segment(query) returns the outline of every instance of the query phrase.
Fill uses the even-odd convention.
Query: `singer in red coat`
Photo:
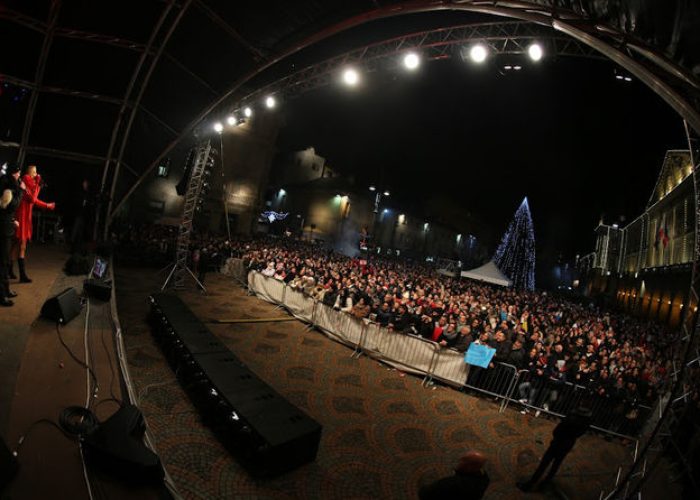
[[[13,255],[17,257],[18,261],[20,276],[20,282],[32,282],[26,274],[25,265],[25,256],[27,243],[31,240],[32,234],[32,212],[35,205],[41,209],[53,210],[55,207],[55,203],[47,203],[39,199],[39,195],[41,188],[41,178],[35,165],[30,165],[21,179],[21,186],[23,190],[22,198],[15,217],[19,224],[16,231],[16,241],[13,250]],[[11,269],[11,277],[13,277],[13,273]]]
[[[16,232],[16,237],[20,242],[32,240],[32,214],[34,206],[41,209],[53,209],[53,204],[46,203],[38,198],[41,188],[41,178],[38,174],[33,177],[28,173],[22,176],[22,178],[25,188],[21,201],[16,214],[16,219],[19,223]]]

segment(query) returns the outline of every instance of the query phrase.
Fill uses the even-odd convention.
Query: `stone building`
[[[596,244],[592,267],[588,275],[587,293],[591,295],[604,295],[629,312],[677,326],[688,311],[695,312],[698,307],[690,301],[689,291],[696,236],[695,231],[695,215],[696,211],[691,158],[687,150],[671,150],[666,153],[659,176],[645,211],[624,227],[600,223],[596,229]]]

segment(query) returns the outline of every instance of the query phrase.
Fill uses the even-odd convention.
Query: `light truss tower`
[[[187,264],[189,255],[189,249],[194,216],[197,208],[201,201],[202,189],[207,170],[210,166],[212,150],[211,142],[207,140],[198,145],[195,151],[195,158],[185,197],[185,202],[177,238],[175,262],[161,289],[162,291],[171,283],[176,290],[184,288],[185,274],[189,273],[202,290],[206,291],[203,285],[189,268]]]
[[[534,290],[535,284],[535,244],[533,223],[527,198],[526,196],[515,213],[514,217],[503,236],[500,244],[496,251],[493,260],[501,271],[509,277],[516,289]]]

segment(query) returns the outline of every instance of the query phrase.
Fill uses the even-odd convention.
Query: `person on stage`
[[[38,198],[42,185],[41,178],[35,165],[30,165],[22,177],[21,186],[24,191],[16,215],[16,219],[19,224],[16,230],[16,240],[13,247],[12,256],[17,257],[21,283],[30,283],[32,280],[26,275],[25,260],[27,243],[31,240],[32,234],[32,213],[34,205],[41,209],[55,210],[55,203],[47,203],[42,201]],[[11,277],[14,278],[14,274],[10,268]]]
[[[10,290],[9,283],[10,251],[14,234],[19,223],[15,219],[16,210],[20,203],[22,193],[19,183],[20,170],[19,166],[12,164],[6,168],[6,174],[0,177],[0,306],[7,307],[14,305],[11,299],[18,294]]]

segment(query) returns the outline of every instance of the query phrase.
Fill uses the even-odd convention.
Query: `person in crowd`
[[[456,329],[456,324],[450,323],[443,331],[437,340],[440,346],[446,348],[450,348],[455,346],[458,340],[459,335]]]
[[[10,253],[12,243],[12,239],[19,224],[15,217],[16,212],[19,205],[22,194],[19,183],[20,169],[16,164],[9,164],[6,169],[6,174],[0,177],[0,306],[8,307],[13,305],[12,298],[16,296],[16,292],[11,291],[9,283]]]
[[[590,428],[591,422],[591,413],[589,409],[582,407],[578,407],[571,414],[567,416],[557,425],[553,431],[553,438],[548,448],[545,452],[537,468],[529,480],[517,483],[518,488],[524,491],[530,491],[536,485],[549,466],[549,470],[542,483],[546,483],[552,480],[567,455],[573,448],[577,440]]]
[[[352,313],[362,297],[370,308],[369,319],[396,332],[411,332],[433,341],[448,341],[443,335],[456,333],[454,347],[464,351],[474,341],[497,349],[492,368],[470,370],[476,384],[491,380],[490,375],[481,380],[481,375],[502,369],[501,363],[516,365],[523,356],[522,369],[529,371],[522,376],[518,390],[520,397],[531,405],[550,405],[560,397],[557,390],[565,380],[583,386],[590,393],[608,400],[619,416],[632,426],[638,425],[639,404],[652,405],[670,371],[668,353],[679,334],[656,324],[608,311],[594,304],[579,304],[542,292],[531,292],[493,286],[468,280],[442,277],[425,263],[377,256],[369,263],[332,252],[320,245],[291,239],[268,236],[227,241],[208,234],[193,232],[191,249],[210,248],[210,254],[233,256],[242,260],[246,269],[280,277],[293,289],[300,291],[330,306]],[[145,225],[127,227],[115,237],[124,250],[119,253],[154,262],[161,262],[167,255],[160,249],[163,241],[175,241],[178,228]]]
[[[369,314],[370,308],[365,302],[364,297],[360,297],[358,302],[352,308],[351,314],[357,318],[360,319],[366,318]]]
[[[24,191],[19,205],[15,217],[18,222],[16,230],[16,239],[13,249],[12,254],[18,261],[20,283],[29,283],[32,281],[28,276],[26,272],[26,261],[25,263],[27,245],[32,237],[32,214],[34,205],[41,209],[51,210],[55,210],[55,202],[47,203],[39,199],[39,195],[43,184],[41,177],[38,173],[36,165],[30,165],[23,176],[20,186]],[[11,268],[10,273],[13,278],[14,274]]]
[[[489,476],[485,469],[487,459],[483,454],[477,451],[470,451],[461,457],[454,471],[454,475],[440,479],[420,489],[418,497],[422,500],[477,500],[483,498],[490,482]]]

